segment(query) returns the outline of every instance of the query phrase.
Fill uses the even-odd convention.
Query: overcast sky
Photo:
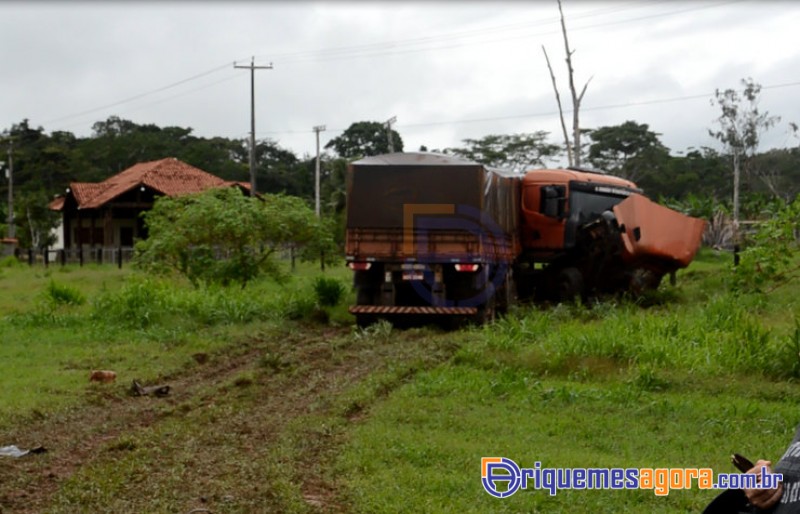
[[[569,95],[556,1],[362,2],[108,2],[0,2],[0,59],[0,127],[7,128],[25,118],[49,132],[65,129],[83,137],[91,134],[92,123],[115,115],[141,123],[193,128],[196,135],[246,138],[250,129],[250,71],[233,68],[233,63],[275,65],[273,69],[256,71],[256,137],[271,138],[299,155],[314,153],[313,125],[326,125],[322,145],[357,120],[384,121],[395,115],[407,151],[459,146],[461,140],[493,134],[548,130],[554,143],[562,141],[552,86],[540,46],[546,45],[565,101]],[[676,154],[690,147],[715,146],[708,132],[719,112],[709,104],[715,89],[737,88],[744,76],[762,84],[761,107],[784,120],[764,138],[763,147],[798,145],[786,129],[789,121],[800,122],[800,2],[712,1],[646,1],[612,2],[564,0],[578,86],[591,79],[582,108],[582,126],[589,128],[631,121],[648,124]]]

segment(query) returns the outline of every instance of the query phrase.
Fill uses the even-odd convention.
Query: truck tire
[[[517,294],[516,293],[515,281],[511,275],[512,272],[509,270],[507,275],[504,279],[503,285],[499,286],[495,294],[496,302],[496,312],[501,315],[507,314],[510,306],[516,301]]]
[[[663,275],[647,269],[639,268],[632,270],[629,274],[629,285],[628,290],[634,297],[642,295],[648,291],[652,291],[658,288],[663,277]]]
[[[490,299],[484,304],[478,307],[478,312],[474,315],[473,319],[474,323],[478,325],[482,325],[486,323],[490,323],[494,321],[496,317],[496,306],[494,297]]]
[[[561,270],[557,275],[555,291],[556,301],[560,303],[573,301],[577,297],[582,297],[584,290],[584,281],[583,276],[577,268],[572,267],[568,267]]]

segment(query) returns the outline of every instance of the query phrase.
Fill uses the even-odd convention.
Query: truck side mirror
[[[541,205],[540,212],[546,216],[560,219],[564,217],[564,210],[565,190],[564,186],[544,186],[541,190]]]

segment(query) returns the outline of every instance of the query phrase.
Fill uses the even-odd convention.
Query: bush
[[[233,188],[224,188],[193,195],[159,198],[152,209],[144,214],[149,234],[148,239],[137,243],[134,263],[141,269],[154,273],[167,274],[175,271],[186,277],[194,286],[239,284],[243,287],[265,274],[280,280],[280,269],[275,260],[278,251],[288,246],[296,250],[313,246],[316,255],[333,245],[333,238],[328,232],[328,225],[321,223],[301,198],[282,195],[266,195],[261,199],[245,196]]]
[[[336,279],[324,277],[317,277],[314,282],[313,286],[317,301],[319,305],[332,307],[338,304],[345,293],[345,287]]]
[[[10,268],[19,267],[23,264],[15,257],[10,255],[5,257],[0,258],[0,269],[5,268]]]
[[[51,280],[48,285],[44,293],[47,302],[56,305],[83,305],[86,301],[85,296],[78,290],[70,286],[59,284]]]

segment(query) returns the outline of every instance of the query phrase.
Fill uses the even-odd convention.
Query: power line
[[[493,43],[547,36],[561,33],[560,29],[556,29],[539,32],[509,35],[493,38],[457,42],[461,39],[474,38],[483,34],[498,31],[503,27],[494,27],[486,29],[473,31],[473,36],[469,32],[448,34],[423,38],[417,38],[334,49],[322,49],[313,51],[272,55],[276,61],[284,57],[281,64],[292,64],[319,61],[332,61],[390,56],[449,49],[480,44]],[[713,4],[688,7],[671,11],[574,27],[570,29],[570,33],[664,17],[671,16],[743,2],[745,0],[729,0]],[[552,23],[548,20],[524,24],[523,29]],[[423,46],[427,43],[433,43],[433,45]],[[448,41],[455,41],[444,45]]]
[[[467,38],[495,32],[506,32],[517,29],[528,29],[533,27],[558,23],[559,17],[549,17],[535,21],[528,21],[454,32],[397,40],[330,48],[273,54],[269,55],[272,59],[283,58],[287,59],[309,57],[316,58],[351,52],[356,52],[372,50],[390,49],[395,47],[433,42]],[[654,2],[640,2],[632,6],[606,8],[572,15],[570,19],[583,19],[611,13],[638,9],[666,2],[666,0],[659,0]]]
[[[273,57],[287,58],[287,63],[298,63],[311,60],[326,61],[359,58],[366,58],[449,49],[470,45],[525,39],[558,33],[558,30],[468,41],[457,41],[497,32],[505,33],[510,30],[523,29],[554,23],[558,18],[553,17],[530,22],[522,22],[478,29],[401,40],[291,53],[277,54]],[[170,84],[108,104],[76,113],[45,121],[44,125],[76,118],[135,101],[176,87],[226,69],[230,65],[224,64]],[[572,28],[571,32],[685,13],[702,9],[707,9],[744,1],[745,0],[729,0],[724,2],[708,5],[695,6],[668,12],[593,24]],[[665,3],[661,0],[649,4],[601,9],[573,15],[571,19],[580,20]],[[401,48],[405,46],[415,46],[453,41],[456,43],[416,48]]]
[[[412,123],[401,125],[403,129],[448,125],[452,125],[498,121],[555,116],[559,114],[556,110],[513,115],[441,121]],[[582,112],[608,110],[642,106],[662,104],[701,99],[711,99],[715,94],[711,93],[695,94],[667,98],[637,101],[588,107],[582,107]],[[766,90],[800,86],[800,81],[795,81],[779,84],[762,86],[761,90]],[[258,135],[306,134],[310,131],[288,131],[274,131],[264,132]],[[335,132],[342,132],[346,129],[330,129]],[[571,113],[571,109],[565,109],[564,113]]]
[[[60,117],[44,122],[44,125],[82,116],[134,101],[178,86],[186,83],[212,74],[227,68],[231,64],[227,63],[225,65],[219,66],[192,76],[164,86],[117,101],[113,103],[91,109],[77,113]]]
[[[557,18],[548,18],[530,22],[521,22],[497,26],[403,40],[291,53],[278,54],[274,57],[286,57],[289,64],[313,60],[328,61],[345,59],[377,57],[449,49],[463,46],[529,38],[559,33],[557,30],[544,32],[512,35],[491,39],[470,40],[482,35],[544,25],[554,22]],[[135,101],[207,76],[227,68],[229,63],[208,70],[167,85],[105,105],[44,122],[45,125],[60,121],[72,119]],[[676,15],[698,10],[714,8],[741,2],[745,0],[729,0],[712,4],[688,7],[672,11],[579,26],[569,29],[573,32]],[[572,19],[587,19],[614,13],[642,8],[638,3],[635,7],[619,7],[596,10],[571,16]],[[294,133],[307,133],[307,131],[282,131],[281,134]],[[211,85],[171,97],[176,98]],[[662,0],[644,6],[667,3]],[[546,116],[552,113],[542,113],[531,116]],[[469,123],[473,120],[464,120],[456,123]],[[492,118],[478,121],[492,121],[499,118]],[[149,105],[153,105],[168,100],[162,100]],[[524,114],[516,117],[531,117]],[[509,120],[515,117],[502,117]],[[406,126],[421,126],[418,124]],[[601,109],[610,107],[597,107]]]
[[[150,107],[165,103],[212,87],[220,84],[226,82],[239,78],[240,74],[235,74],[190,90],[155,101],[119,111],[118,114],[123,114],[138,111]],[[55,131],[69,129],[83,124],[88,120],[81,120],[81,121],[58,127],[54,129]]]

